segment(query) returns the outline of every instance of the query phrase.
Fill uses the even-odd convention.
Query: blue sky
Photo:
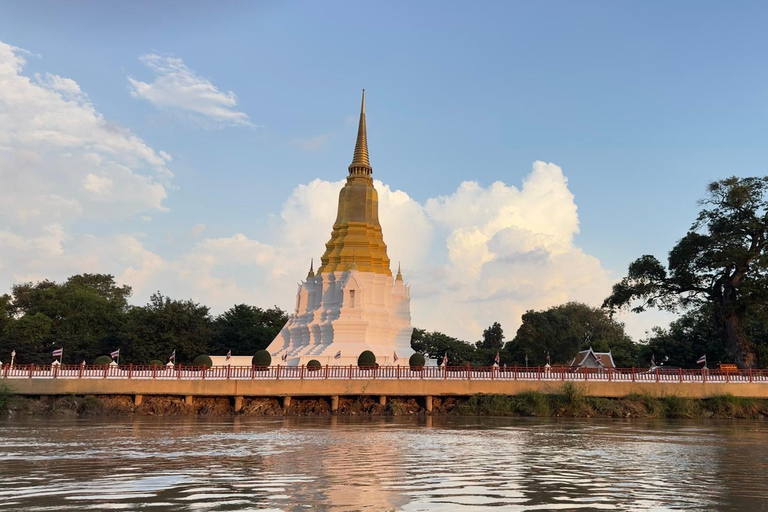
[[[360,89],[366,87],[370,152],[375,177],[424,208],[433,242],[413,264],[414,270],[434,276],[425,259],[454,274],[445,240],[458,228],[438,219],[426,203],[454,195],[464,181],[475,181],[484,191],[497,181],[519,189],[537,160],[561,167],[578,213],[578,232],[571,230],[570,247],[597,260],[607,282],[620,278],[631,260],[647,252],[662,257],[692,223],[707,182],[717,178],[765,174],[768,130],[767,5],[759,2],[587,2],[485,3],[435,2],[380,4],[354,2],[11,2],[0,4],[0,42],[25,50],[23,76],[48,73],[75,81],[91,106],[111,125],[128,130],[155,151],[169,153],[162,205],[138,203],[121,215],[55,213],[63,233],[62,251],[83,263],[80,238],[127,235],[139,241],[143,250],[165,261],[190,259],[200,244],[241,234],[250,242],[286,248],[277,231],[285,232],[285,204],[299,186],[318,180],[332,183],[344,178],[354,144]],[[129,79],[151,85],[158,75],[141,56],[180,59],[188,71],[237,101],[228,110],[245,116],[240,123],[136,95]],[[280,289],[304,277],[295,270],[246,265],[224,261],[211,275],[246,285],[231,297],[292,306],[294,288]],[[454,329],[465,336],[497,315],[514,325],[519,310],[580,297],[575,284],[526,303],[524,288],[517,290],[515,308],[503,304]],[[181,277],[157,281],[136,286],[136,302],[145,302],[148,291],[164,285],[171,296],[187,295],[221,310],[227,299],[207,296],[204,287],[186,288]],[[127,280],[143,263],[121,263],[105,255],[88,264],[51,267],[51,279],[73,271],[109,271]],[[44,264],[24,270],[26,255],[0,265],[0,285],[46,276]],[[415,290],[414,324],[441,329],[441,319]],[[0,228],[20,239],[35,239],[34,226],[20,224],[7,215]],[[314,237],[311,246],[296,245],[302,261],[323,252]],[[385,238],[392,248],[398,227],[385,226]],[[8,161],[2,173],[22,173]],[[329,237],[329,226],[316,239]],[[256,292],[267,286],[274,294]],[[599,290],[588,297],[596,303]]]

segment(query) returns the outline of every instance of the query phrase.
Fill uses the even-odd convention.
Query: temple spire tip
[[[373,172],[370,164],[368,151],[367,140],[366,118],[365,111],[365,91],[363,88],[362,93],[361,111],[356,142],[353,156],[353,160],[349,167],[349,174],[354,175],[358,174],[369,175]]]

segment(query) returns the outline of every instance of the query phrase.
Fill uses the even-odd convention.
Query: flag
[[[500,362],[500,356],[498,350],[497,353],[494,359],[495,364],[497,364],[497,366]]]
[[[448,361],[447,351],[444,355],[442,364],[445,365],[447,365]]]
[[[52,356],[55,357],[61,357],[63,353],[63,348],[59,348],[52,351]]]
[[[652,355],[650,362],[650,366],[653,367],[657,366],[656,365],[655,359],[655,355]]]
[[[696,361],[698,365],[699,364],[706,364],[706,355],[703,355]]]
[[[399,358],[398,357],[396,351],[394,351],[393,356],[393,361],[396,362],[397,362]]]
[[[116,349],[118,350],[112,351],[110,355],[112,359],[115,359],[119,357],[120,353],[120,349]]]
[[[230,349],[226,355],[226,361],[229,361],[231,359],[232,355],[232,351]]]
[[[550,364],[550,355],[548,351],[546,358],[547,365],[548,364]]]
[[[288,357],[288,355],[286,351],[281,357],[282,361],[286,361]]]
[[[341,357],[341,350],[340,350],[335,354],[334,359],[340,359]]]
[[[176,352],[175,348],[169,358],[169,362],[173,361],[174,362],[175,362]]]

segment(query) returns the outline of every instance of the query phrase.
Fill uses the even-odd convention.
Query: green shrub
[[[193,361],[193,365],[196,366],[201,366],[212,367],[213,365],[212,359],[207,355],[198,355]]]
[[[665,414],[667,418],[698,418],[701,414],[700,401],[675,395],[671,395],[666,397],[664,401],[665,409]]]
[[[10,388],[4,383],[0,383],[0,414],[5,414],[10,406],[14,398],[14,396]]]
[[[109,364],[113,361],[111,357],[106,355],[101,355],[103,356],[98,356],[94,361],[93,365],[101,366]]]
[[[358,367],[374,367],[376,363],[376,358],[373,352],[367,350],[362,352],[358,358]]]
[[[269,352],[265,350],[260,350],[255,353],[252,361],[253,365],[257,366],[266,367],[271,365],[271,356]]]
[[[419,368],[425,366],[425,357],[419,353],[415,353],[410,356],[409,361],[409,365],[413,368]]]
[[[551,413],[551,409],[548,398],[546,395],[538,391],[529,391],[518,394],[516,398],[518,399],[517,410],[521,415],[532,416],[549,416]]]
[[[150,366],[163,366],[164,363],[162,361],[158,360],[154,359],[156,360],[151,360],[149,363]]]
[[[758,417],[763,414],[762,410],[764,406],[764,402],[753,398],[743,397],[737,397],[729,394],[714,396],[707,400],[706,404],[713,414],[718,417],[733,418],[747,418]]]
[[[314,371],[319,370],[322,368],[322,364],[317,360],[313,359],[308,362],[306,366],[307,366],[308,371]]]

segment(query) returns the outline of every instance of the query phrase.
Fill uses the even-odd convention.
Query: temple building
[[[322,364],[341,365],[357,364],[357,358],[365,349],[375,353],[377,363],[384,365],[406,364],[413,351],[410,346],[412,330],[410,312],[410,289],[404,282],[399,266],[397,274],[393,277],[378,215],[378,195],[374,187],[367,143],[365,104],[364,90],[356,143],[352,162],[349,166],[347,180],[339,195],[337,218],[316,274],[311,264],[306,280],[299,285],[294,312],[285,326],[267,349],[277,364],[304,365],[314,358]]]

